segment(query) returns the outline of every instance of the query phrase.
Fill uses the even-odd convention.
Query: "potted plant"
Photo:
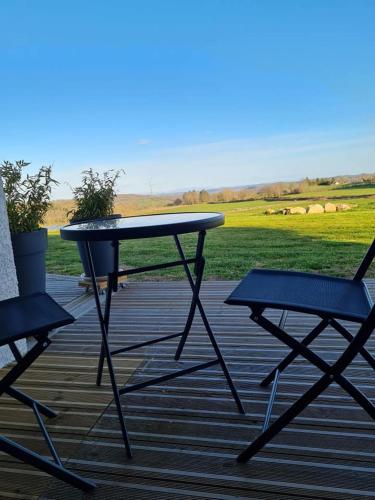
[[[52,166],[42,166],[36,174],[22,177],[23,169],[31,164],[21,160],[14,163],[5,160],[0,167],[0,176],[2,177],[12,242],[20,296],[37,292],[44,292],[46,288],[45,254],[48,242],[47,229],[41,227],[50,204],[50,199],[52,186],[58,184],[51,176]]]
[[[80,186],[72,189],[75,203],[75,208],[67,213],[71,223],[76,223],[99,219],[120,217],[119,214],[113,214],[116,195],[116,184],[120,176],[124,173],[123,170],[109,170],[101,174],[90,169],[82,171],[82,181]],[[95,274],[97,278],[106,277],[108,273],[112,269],[114,256],[111,242],[92,242],[90,246],[92,255]],[[83,242],[77,242],[79,252],[84,271],[85,277],[90,277],[90,272],[87,253]]]

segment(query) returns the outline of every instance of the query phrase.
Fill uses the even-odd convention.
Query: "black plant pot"
[[[96,241],[90,243],[90,246],[95,274],[96,278],[102,277],[106,277],[108,273],[113,271],[114,254],[114,250],[110,241]],[[81,261],[84,271],[85,277],[91,277],[88,257],[84,242],[77,242],[77,246],[79,251]],[[95,219],[96,221],[101,220],[115,219],[122,216],[119,214],[112,214],[114,215]],[[88,222],[88,221],[80,220],[73,223]]]
[[[91,242],[90,246],[95,274],[96,278],[106,276],[113,270],[114,252],[111,242],[105,241],[99,241],[95,242]],[[88,258],[84,242],[77,242],[80,257],[84,271],[85,277],[91,277]]]
[[[11,234],[11,236],[18,282],[19,294],[24,295],[40,292],[45,292],[46,288],[46,276],[45,255],[48,243],[47,229],[43,228],[36,231],[24,233]]]

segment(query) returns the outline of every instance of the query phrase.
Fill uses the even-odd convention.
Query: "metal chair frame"
[[[85,242],[97,311],[102,335],[102,342],[98,365],[97,378],[97,385],[101,385],[104,363],[106,359],[122,435],[128,458],[132,457],[131,449],[125,421],[121,406],[120,396],[144,388],[216,365],[220,365],[234,400],[240,413],[245,413],[244,409],[225,361],[218,345],[199,296],[205,267],[205,260],[203,253],[206,231],[201,229],[198,234],[195,257],[187,259],[177,234],[173,236],[180,260],[136,268],[127,270],[119,271],[119,240],[111,241],[114,251],[113,272],[108,274],[105,304],[103,313],[100,301],[99,292],[96,282],[95,273],[89,241]],[[169,268],[177,266],[182,266],[186,274],[192,293],[192,297],[189,312],[184,329],[180,332],[139,343],[119,349],[111,350],[109,343],[109,327],[112,293],[118,290],[118,278],[127,275],[132,275],[155,270]],[[112,356],[174,338],[181,337],[175,355],[175,359],[179,360],[190,332],[197,308],[201,317],[210,342],[214,350],[216,357],[212,360],[199,364],[136,384],[119,388],[113,365]],[[189,264],[194,264],[195,280],[190,269]]]
[[[57,413],[48,407],[12,386],[17,380],[45,350],[52,343],[48,336],[49,330],[44,330],[32,335],[36,341],[35,345],[24,355],[21,354],[15,342],[9,342],[1,345],[8,345],[14,355],[15,363],[0,381],[0,396],[6,394],[32,409],[35,415],[36,421],[45,440],[54,461],[52,461],[22,445],[4,436],[0,436],[0,451],[8,454],[22,461],[35,467],[40,470],[84,491],[90,491],[95,487],[95,483],[76,474],[67,469],[63,464],[56,449],[43,420],[42,415],[49,418],[57,417]]]
[[[320,322],[300,342],[284,330],[288,312],[287,308],[283,311],[279,323],[275,324],[264,316],[265,307],[259,303],[248,304],[251,311],[250,318],[261,327],[282,342],[291,349],[290,353],[268,374],[260,384],[262,386],[268,386],[272,381],[272,388],[267,407],[263,426],[261,434],[244,450],[237,457],[238,462],[245,463],[256,454],[274,437],[309,405],[313,401],[334,382],[347,392],[367,413],[371,418],[375,420],[375,407],[369,399],[352,383],[342,374],[359,353],[374,370],[375,368],[375,358],[366,350],[365,345],[373,331],[375,327],[375,306],[372,307],[366,319],[359,321],[360,325],[357,332],[354,336],[331,314],[319,314]],[[270,425],[272,410],[276,395],[277,387],[280,375],[293,361],[299,355],[319,369],[323,374],[310,388]],[[334,363],[329,364],[308,347],[327,326],[331,326],[348,341],[349,345]],[[375,256],[375,240],[374,240],[352,280],[362,281]]]

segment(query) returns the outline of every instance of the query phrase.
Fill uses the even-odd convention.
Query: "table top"
[[[184,212],[182,213],[170,213],[150,215],[126,217],[117,217],[72,224],[63,227],[60,231],[61,237],[66,240],[79,241],[107,241],[157,237],[174,235],[195,232],[214,228],[224,224],[224,214],[217,212]]]

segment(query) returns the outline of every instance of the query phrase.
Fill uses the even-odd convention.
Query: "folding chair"
[[[52,418],[58,415],[46,406],[12,386],[17,380],[44,351],[52,341],[47,337],[50,330],[74,322],[74,318],[61,307],[47,293],[37,293],[31,295],[13,298],[0,302],[0,346],[9,346],[15,358],[15,363],[0,381],[0,395],[6,394],[32,409],[36,419],[54,461],[52,461],[39,454],[4,436],[0,436],[0,450],[55,477],[83,490],[89,490],[95,487],[94,483],[75,474],[64,467],[42,419],[42,415]],[[26,354],[21,355],[15,341],[31,336],[35,338],[35,344]],[[17,419],[16,410],[13,418]]]
[[[237,458],[237,462],[246,462],[259,451],[328,387],[334,382],[342,388],[375,420],[375,407],[366,396],[342,374],[359,353],[375,370],[375,359],[364,347],[375,327],[375,308],[363,279],[375,255],[375,239],[352,280],[307,273],[254,269],[245,277],[226,300],[227,304],[247,306],[251,311],[250,318],[256,323],[290,348],[291,352],[281,361],[260,384],[265,387],[273,380],[273,384],[261,433]],[[280,374],[299,354],[324,373],[307,391],[269,426]],[[350,343],[334,363],[329,364],[308,347],[329,324]],[[319,323],[302,341],[298,341],[284,330],[288,311],[295,311],[315,315],[320,318]],[[264,311],[268,308],[283,310],[279,324],[275,324],[264,316]],[[358,331],[354,336],[341,324],[339,320],[346,320],[358,324]]]

